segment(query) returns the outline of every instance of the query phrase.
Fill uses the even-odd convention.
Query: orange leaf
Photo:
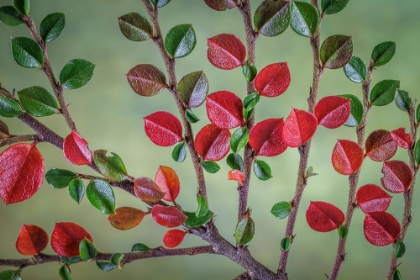
[[[178,177],[176,173],[172,168],[165,166],[160,166],[155,176],[155,181],[156,183],[165,194],[163,198],[164,200],[172,202],[175,201],[175,200],[178,195],[180,191],[180,182]]]
[[[240,185],[243,185],[244,181],[244,177],[243,173],[238,170],[230,170],[228,173],[228,180],[233,180],[238,181]]]
[[[112,214],[108,216],[108,220],[111,225],[115,228],[121,230],[128,230],[133,228],[140,224],[146,214],[144,211],[135,208],[129,207],[121,207],[115,210],[116,214]]]

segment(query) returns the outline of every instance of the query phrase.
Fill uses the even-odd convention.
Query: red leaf
[[[391,201],[392,197],[378,186],[373,184],[368,184],[359,188],[356,194],[356,199],[359,206],[364,213],[369,212],[386,211],[388,208]]]
[[[79,245],[81,241],[85,238],[92,242],[93,241],[91,235],[82,227],[74,223],[70,222],[62,222],[60,223],[56,223],[51,235],[51,247],[57,254],[61,256],[68,257],[79,256]]]
[[[145,212],[139,209],[134,208],[130,207],[121,207],[114,210],[116,214],[112,214],[108,216],[108,220],[111,225],[115,228],[121,230],[128,230],[133,228],[140,224],[146,214]]]
[[[382,186],[387,190],[393,193],[397,193],[406,192],[411,185],[413,178],[413,172],[409,165],[402,161],[396,160],[391,161],[387,161],[383,163],[382,172],[384,176],[381,180]]]
[[[392,138],[391,133],[385,130],[376,130],[371,133],[368,137],[365,143],[365,148],[366,154],[370,159],[374,161],[381,162],[388,160],[393,157],[396,152],[398,145],[396,141]]]
[[[328,96],[319,100],[314,109],[314,113],[317,119],[319,124],[327,128],[332,129],[337,128],[344,124],[349,118],[351,109],[350,104],[350,99],[338,96]]]
[[[236,36],[232,34],[219,34],[207,40],[208,49],[207,54],[208,59],[215,67],[226,70],[230,70],[240,66],[244,63],[246,56],[246,50],[245,46],[240,39]]]
[[[228,173],[228,180],[232,180],[239,181],[237,182],[241,185],[243,185],[244,181],[244,177],[243,173],[238,170],[230,170]]]
[[[237,127],[241,125],[243,120],[243,107],[241,99],[233,93],[229,91],[219,91],[208,95],[206,103],[206,107],[207,115],[210,121],[214,124],[221,128],[231,129]]]
[[[284,122],[283,118],[270,118],[262,121],[258,123],[252,128],[250,133],[249,144],[254,151],[255,151],[257,155],[270,156],[276,156],[284,152],[287,148],[287,146],[284,142],[282,136],[283,134]]]
[[[159,69],[152,65],[148,64],[141,64],[132,68],[126,75],[128,81],[132,89],[138,94],[142,96],[151,96],[155,95],[165,88],[167,88],[166,80],[165,76]]]
[[[340,209],[333,205],[325,202],[319,201],[311,201],[309,206],[306,212],[306,219],[309,226],[314,230],[320,232],[328,232],[338,228],[344,221],[345,217],[343,212]]]
[[[28,199],[34,195],[38,191],[42,184],[44,176],[44,161],[42,155],[36,147],[35,143],[31,144],[18,143],[9,147],[0,154],[0,196],[6,204],[17,203]]]
[[[25,225],[25,223],[22,227],[20,232],[16,241],[16,248],[19,253],[23,255],[37,255],[45,249],[48,244],[48,234],[41,228],[35,225]]]
[[[412,146],[413,142],[412,138],[410,133],[405,133],[405,129],[404,128],[401,128],[391,131],[391,136],[397,143],[401,148],[408,149]]]
[[[312,114],[306,111],[293,108],[286,121],[284,125],[283,132],[283,139],[284,143],[290,147],[299,147],[310,139],[315,134],[318,124],[316,117]]]
[[[186,234],[186,232],[182,230],[176,229],[171,230],[167,231],[163,238],[163,242],[166,247],[171,248],[177,247],[183,240]]]
[[[399,222],[390,214],[386,212],[371,212],[366,214],[364,221],[364,234],[366,239],[372,244],[376,246],[384,246],[393,243],[397,239],[399,235],[401,230]]]
[[[209,124],[202,128],[197,134],[195,139],[194,144],[195,149],[199,155],[203,157],[204,160],[218,161],[225,157],[229,151],[230,147],[230,139],[231,135],[229,129],[222,129],[213,124]]]
[[[155,144],[159,146],[171,146],[179,142],[183,139],[182,136],[182,126],[179,120],[173,115],[167,112],[159,111],[144,117],[144,128],[147,135],[151,141]]]
[[[136,196],[145,202],[157,202],[163,198],[165,194],[154,181],[149,178],[142,177],[140,178],[135,179],[134,184],[134,192]]]
[[[152,217],[155,222],[160,225],[170,228],[176,227],[181,225],[186,221],[187,217],[187,216],[182,213],[178,208],[169,206],[163,206],[157,204],[153,206],[152,211]]]
[[[165,166],[160,166],[155,176],[155,181],[156,183],[165,194],[163,198],[164,200],[172,202],[176,199],[180,191],[180,182],[178,177],[176,173],[172,168]]]
[[[360,169],[364,159],[363,151],[361,147],[356,143],[352,141],[348,140],[338,140],[333,150],[332,156],[331,160],[334,168],[337,172],[343,175],[351,175]]]
[[[270,64],[265,67],[259,72],[255,78],[254,83],[256,89],[261,96],[271,97],[275,97],[281,95],[286,91],[290,84],[291,79],[290,72],[288,67],[287,62],[280,62],[278,63]]]
[[[205,3],[211,8],[218,11],[223,11],[227,9],[231,9],[237,6],[237,5],[236,1],[239,1],[237,0],[204,0]]]
[[[72,131],[64,140],[63,145],[63,152],[66,159],[73,164],[78,165],[84,165],[92,163],[92,152],[88,149],[88,144],[76,131]]]

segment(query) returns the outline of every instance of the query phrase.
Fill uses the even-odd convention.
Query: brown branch
[[[24,135],[14,136],[1,140],[0,141],[0,147],[7,145],[15,144],[15,143],[31,141],[36,141],[40,142],[40,140],[37,134],[33,134],[35,135]]]

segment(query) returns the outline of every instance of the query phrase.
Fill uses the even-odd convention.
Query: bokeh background
[[[79,131],[88,142],[91,149],[105,149],[119,154],[126,164],[129,174],[154,178],[159,165],[170,165],[179,175],[182,187],[178,202],[186,211],[196,208],[195,195],[197,185],[189,158],[182,164],[174,162],[171,157],[172,148],[155,147],[144,133],[142,118],[158,110],[165,110],[178,114],[172,97],[165,91],[152,98],[140,97],[132,91],[124,75],[134,66],[141,63],[151,63],[164,70],[160,55],[151,41],[139,43],[126,40],[118,29],[117,17],[134,11],[146,14],[140,0],[74,0],[70,1],[38,0],[31,3],[31,15],[38,25],[48,13],[65,12],[67,24],[61,36],[48,45],[50,61],[57,77],[62,67],[71,59],[82,58],[97,64],[92,80],[83,88],[65,92],[66,100]],[[420,100],[419,87],[420,59],[419,50],[420,2],[416,0],[381,0],[359,1],[353,0],[341,13],[324,17],[321,40],[333,34],[353,35],[354,54],[368,62],[373,47],[384,41],[396,41],[398,51],[390,63],[375,70],[372,85],[383,79],[401,79],[401,88]],[[70,198],[66,189],[54,190],[45,183],[40,191],[28,201],[7,206],[0,204],[0,258],[20,258],[13,244],[22,224],[37,224],[50,233],[56,221],[74,221],[86,228],[93,236],[96,247],[102,252],[128,252],[134,243],[141,242],[153,247],[161,246],[165,228],[157,225],[148,217],[134,230],[119,232],[108,224],[107,218],[92,207],[85,198],[79,206]],[[337,232],[323,233],[314,232],[308,227],[304,215],[310,200],[332,202],[345,212],[348,190],[347,177],[335,172],[330,162],[331,152],[337,139],[356,139],[354,128],[343,127],[330,131],[320,126],[314,138],[309,163],[319,175],[311,178],[304,193],[295,230],[297,235],[290,254],[288,270],[291,279],[325,279],[324,273],[330,273],[333,264],[338,238]],[[242,19],[237,9],[219,13],[210,9],[201,0],[174,0],[159,12],[163,35],[175,24],[192,23],[197,35],[197,45],[192,54],[177,61],[176,68],[178,79],[191,71],[204,70],[209,80],[211,92],[224,89],[232,91],[242,97],[246,95],[246,85],[240,69],[225,71],[213,67],[206,59],[206,39],[221,33],[234,33],[245,41]],[[297,149],[289,149],[278,157],[264,159],[271,165],[274,177],[267,181],[260,181],[253,176],[249,200],[256,226],[256,234],[249,247],[253,255],[271,269],[276,270],[280,251],[280,241],[284,235],[286,220],[276,220],[269,211],[276,202],[291,199],[294,193],[298,158]],[[292,107],[307,109],[306,101],[312,77],[312,55],[308,39],[298,35],[289,28],[285,33],[275,38],[260,37],[257,44],[257,69],[274,62],[287,61],[292,75],[292,83],[287,92],[276,99],[262,98],[256,114],[257,121],[271,117],[286,117]],[[102,272],[92,263],[72,265],[73,279],[232,279],[245,270],[223,257],[212,255],[201,255],[194,257],[171,257],[138,261],[124,267],[123,271]],[[347,256],[338,279],[385,279],[392,246],[374,247],[365,240],[362,230],[363,212],[356,210],[347,244]],[[238,202],[235,182],[226,180],[228,168],[223,159],[218,174],[206,174],[210,207],[216,214],[215,222],[223,236],[232,242]],[[50,89],[48,82],[41,71],[21,68],[12,59],[10,48],[10,37],[29,36],[24,26],[13,28],[0,24],[0,82],[4,88],[17,90],[36,85]],[[420,192],[416,192],[414,197],[413,222],[406,239],[407,249],[400,268],[406,279],[418,279],[420,250],[419,236],[420,224]],[[368,133],[379,128],[390,130],[408,126],[407,115],[392,105],[372,109],[367,129]],[[348,80],[341,69],[325,71],[321,81],[320,96],[343,94],[352,94],[361,97],[361,86]],[[70,165],[64,158],[60,150],[42,142],[38,146],[44,156],[47,170],[55,167],[91,174],[90,169]],[[59,264],[53,263],[23,269],[23,279],[58,279]],[[360,184],[373,183],[380,185],[381,164],[366,160],[363,166]],[[123,191],[115,189],[117,207],[134,206],[145,210],[147,206]],[[49,116],[40,120],[64,137],[69,133],[62,116]],[[33,132],[18,120],[1,118],[8,124],[12,134],[27,134]],[[395,194],[389,211],[401,220],[403,204],[402,195]],[[208,123],[203,106],[194,111],[202,120],[192,126],[195,132]],[[204,243],[194,236],[187,236],[182,246],[200,245]],[[406,151],[399,150],[395,158],[407,160]],[[253,12],[261,1],[251,1]],[[0,5],[10,5],[12,1],[0,0]],[[53,253],[49,246],[45,252]]]

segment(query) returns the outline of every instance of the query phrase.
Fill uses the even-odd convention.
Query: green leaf
[[[351,102],[350,105],[351,110],[350,115],[348,119],[344,125],[351,127],[355,127],[359,125],[363,118],[364,112],[363,106],[361,102],[356,96],[349,94],[342,94],[344,95],[339,95],[339,96],[350,99]]]
[[[150,1],[156,8],[160,8],[168,4],[171,0],[150,0]]]
[[[416,123],[419,124],[420,122],[420,104],[419,104],[416,110]]]
[[[146,252],[150,250],[150,248],[144,244],[140,243],[137,243],[132,246],[131,252],[139,251],[140,252]]]
[[[91,241],[90,241],[85,238],[85,239],[82,240],[79,245],[80,258],[85,261],[95,258],[98,252],[97,251],[97,250]]]
[[[244,118],[247,120],[249,120],[253,115],[255,111],[253,107],[252,109],[248,111],[244,109],[243,112]]]
[[[352,56],[353,50],[353,45],[352,41],[351,36],[339,35],[334,35],[327,38],[322,44],[320,50],[320,59],[322,63],[323,68],[335,69],[340,68],[346,65],[350,60]]]
[[[404,254],[406,250],[405,244],[402,241],[398,240],[397,240],[395,244],[394,256],[397,258],[399,258],[403,257]]]
[[[347,237],[349,231],[348,227],[341,225],[340,225],[338,229],[338,233],[340,238],[343,239]]]
[[[234,236],[237,244],[243,245],[249,243],[252,239],[254,235],[255,231],[255,225],[253,219],[247,214],[246,216],[241,219],[238,223],[236,227]]]
[[[339,12],[344,9],[347,5],[349,1],[350,0],[322,0],[321,3],[321,7],[324,14],[334,14]]]
[[[283,251],[288,251],[290,247],[291,243],[291,239],[288,237],[286,237],[282,239],[280,243],[280,246]]]
[[[116,268],[118,266],[110,262],[100,261],[96,261],[96,265],[99,266],[97,267],[103,271],[110,271]]]
[[[420,139],[418,140],[417,141],[413,152],[414,158],[417,164],[420,164]]]
[[[203,71],[197,71],[188,74],[183,77],[179,82],[177,86],[179,93],[180,98],[185,104],[191,108],[195,108],[200,106],[205,100],[209,90],[209,86],[207,78]]]
[[[124,36],[128,39],[132,41],[144,41],[153,38],[153,29],[151,25],[147,19],[141,15],[135,12],[133,12],[124,15],[118,18],[118,22],[120,30]]]
[[[19,99],[23,108],[31,115],[36,117],[40,117],[52,115],[57,113],[59,107],[57,101],[54,96],[50,94],[47,90],[41,87],[37,86],[26,88],[18,92]]]
[[[107,156],[107,150],[95,150],[94,153],[94,161],[100,173],[105,177],[110,180],[118,182],[125,180],[127,177],[127,171],[125,166],[121,158],[115,153],[111,152],[111,156]]]
[[[404,279],[401,273],[398,269],[396,269],[393,274],[392,279],[393,280],[404,280]]]
[[[179,162],[183,162],[185,160],[187,152],[187,146],[185,142],[179,142],[174,148],[172,152],[172,157],[175,161]]]
[[[343,69],[346,76],[352,81],[356,83],[362,83],[366,78],[367,72],[367,68],[363,60],[357,56],[353,56],[350,60],[344,67]]]
[[[243,104],[244,109],[249,112],[250,111],[257,105],[260,99],[260,94],[259,96],[258,92],[255,92],[251,94],[246,96],[244,99]]]
[[[409,93],[405,91],[398,89],[397,89],[395,93],[395,102],[398,108],[403,111],[407,111],[411,108],[412,104],[412,100],[409,96]]]
[[[309,167],[308,167],[305,173],[305,177],[308,178],[312,176],[314,176],[318,175],[318,173],[314,173],[313,170],[314,170],[312,166],[311,166]]]
[[[0,22],[10,26],[17,26],[24,23],[24,21],[22,19],[22,15],[12,6],[2,6],[4,7],[0,7]]]
[[[211,210],[209,210],[206,215],[199,217],[196,216],[195,212],[191,212],[183,211],[183,213],[187,216],[187,220],[184,222],[184,226],[191,228],[198,227],[205,224],[211,219],[213,218],[214,214]]]
[[[309,3],[303,2],[293,1],[291,8],[291,26],[294,31],[298,34],[306,37],[310,37],[314,35],[318,29],[319,21],[320,21],[318,12],[315,6]]]
[[[0,273],[0,280],[21,280],[20,274],[19,271],[10,270],[6,270],[1,272]]]
[[[250,63],[249,63],[242,65],[243,74],[247,82],[252,82],[257,74],[257,70],[254,64]]]
[[[61,189],[67,187],[72,180],[77,178],[76,174],[70,171],[62,169],[54,168],[52,168],[45,174],[45,178],[47,182],[52,188],[57,189]]]
[[[65,26],[65,15],[62,13],[53,13],[48,15],[42,20],[42,21],[40,25],[40,35],[43,41],[47,43],[52,41],[58,37],[61,33]]]
[[[289,3],[285,1],[263,1],[260,5],[255,12],[254,17],[254,24],[257,31],[264,35],[269,37],[276,36],[284,32],[290,24],[290,20]]]
[[[389,42],[384,42],[377,45],[373,50],[371,57],[375,67],[381,66],[386,64],[391,60],[394,55],[396,50],[396,46],[395,42],[387,41]]]
[[[287,218],[291,211],[291,205],[290,203],[286,201],[282,201],[277,203],[272,207],[271,212],[275,218],[282,219]]]
[[[242,157],[238,154],[233,153],[229,154],[226,160],[228,165],[233,169],[240,170],[241,172],[243,171],[243,167],[244,165]]]
[[[33,40],[29,38],[23,37],[18,37],[16,38],[11,38],[11,44],[13,57],[17,64],[23,67],[28,68],[39,68],[44,64],[44,59],[42,51],[39,45]]]
[[[230,146],[232,150],[234,153],[238,153],[240,151],[245,147],[248,142],[249,138],[249,131],[244,127],[239,127],[232,135],[230,141]]]
[[[211,161],[204,161],[202,162],[202,166],[207,172],[211,173],[215,173],[219,171],[220,170],[220,166],[215,162]]]
[[[198,218],[199,217],[205,216],[208,212],[209,211],[208,204],[206,200],[203,196],[199,195],[197,197],[197,201],[198,205],[195,214]]]
[[[29,14],[30,6],[30,0],[13,0],[14,7],[15,7],[18,12],[24,15],[28,15]]]
[[[20,106],[17,102],[13,100],[0,95],[0,116],[6,117],[10,118],[19,116],[24,113]]]
[[[67,257],[59,256],[61,262],[68,264],[74,264],[80,262],[81,260],[80,256],[72,257]]]
[[[186,56],[192,52],[196,44],[196,35],[194,30],[191,24],[180,24],[170,29],[170,30],[166,36],[164,44],[166,50],[170,56],[177,58],[181,58]]]
[[[82,180],[78,178],[71,180],[68,186],[69,187],[68,189],[70,197],[79,204],[80,204],[81,201],[85,193],[85,189],[84,184]]]
[[[70,90],[79,88],[85,85],[89,82],[92,77],[94,68],[95,68],[95,64],[83,59],[73,59],[67,63],[61,71],[59,76],[59,80],[63,87]]]
[[[189,109],[185,111],[185,116],[188,122],[191,123],[195,123],[199,121],[200,119],[194,114],[192,110]]]
[[[111,186],[106,182],[102,180],[92,180],[88,185],[86,189],[86,194],[88,199],[90,203],[102,213],[105,214],[115,214],[115,198],[113,190]]]
[[[254,173],[258,179],[263,180],[267,180],[271,178],[272,177],[271,173],[271,169],[269,165],[265,162],[261,160],[255,160],[253,164],[253,167]]]
[[[61,267],[59,270],[59,276],[60,276],[62,280],[72,280],[72,278],[69,267],[66,264],[62,266]]]
[[[0,140],[6,139],[10,137],[11,137],[9,131],[8,127],[4,122],[0,120]]]
[[[400,81],[394,80],[384,80],[379,82],[375,85],[371,91],[370,96],[370,103],[372,103],[372,105],[379,106],[384,106],[389,104],[394,100],[396,91],[400,86]]]
[[[110,260],[111,263],[118,266],[118,267],[121,271],[122,267],[120,265],[122,260],[124,259],[125,254],[121,253],[113,253]]]

